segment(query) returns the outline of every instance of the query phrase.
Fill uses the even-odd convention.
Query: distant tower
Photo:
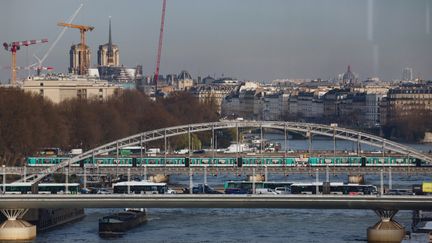
[[[98,55],[98,65],[101,66],[116,66],[114,67],[120,66],[119,57],[119,50],[117,46],[112,43],[111,22],[111,16],[109,19],[109,38],[108,43],[99,46]]]
[[[406,81],[410,81],[413,80],[413,69],[411,68],[407,68],[409,67],[403,69],[402,77],[402,80]]]
[[[177,77],[177,87],[175,87],[179,90],[186,90],[193,86],[193,80],[191,76],[187,71],[184,70],[180,72],[180,73]]]
[[[177,85],[177,75],[175,74],[168,74],[166,77],[166,81],[168,85],[178,86]]]
[[[134,79],[137,80],[142,80],[143,78],[143,76],[142,65],[137,65],[136,69],[135,70],[135,75]]]
[[[82,54],[81,45],[82,44],[75,44],[77,45],[72,45],[69,53],[70,55],[70,62],[69,73],[83,75],[86,73],[81,74],[79,73],[80,61],[81,60],[80,58]],[[86,58],[85,56],[86,62],[86,63],[90,63],[91,51],[87,45],[85,47]]]

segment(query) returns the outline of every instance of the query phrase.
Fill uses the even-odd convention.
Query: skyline
[[[182,70],[188,70],[193,76],[222,75],[249,80],[300,79],[331,79],[344,72],[349,64],[354,72],[359,74],[361,80],[376,76],[385,80],[401,79],[403,68],[413,67],[415,77],[419,76],[425,79],[432,79],[432,55],[430,27],[430,0],[405,1],[401,0],[364,1],[346,0],[333,0],[329,2],[292,0],[288,1],[275,0],[263,2],[258,0],[219,1],[185,0],[181,1],[168,0],[161,68],[161,74],[178,73]],[[14,25],[0,25],[1,43],[34,39],[49,38],[49,44],[28,46],[29,64],[34,63],[33,52],[41,57],[56,38],[61,29],[56,23],[68,19],[82,2],[84,6],[73,23],[95,26],[95,30],[87,34],[87,42],[92,52],[91,64],[93,68],[97,61],[96,55],[98,46],[108,42],[108,18],[112,16],[113,43],[118,45],[120,50],[120,63],[128,67],[143,65],[144,75],[150,75],[154,73],[162,3],[158,0],[146,1],[64,1],[44,0],[36,2],[19,0],[4,2],[0,12],[0,21]],[[56,67],[55,72],[66,72],[69,65],[69,50],[71,45],[79,42],[79,31],[68,29],[43,65]],[[26,66],[27,55],[26,46],[17,52],[17,66]],[[10,66],[10,53],[3,49],[0,53],[0,67]],[[0,80],[6,82],[10,76],[10,71],[2,68],[0,72]],[[41,15],[48,7],[54,10],[45,15]],[[18,75],[23,78],[27,72],[22,70]]]

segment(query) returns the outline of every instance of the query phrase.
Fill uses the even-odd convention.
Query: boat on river
[[[113,214],[99,219],[99,235],[102,237],[114,237],[123,235],[126,231],[130,229],[138,226],[147,221],[146,213],[145,209],[126,209],[126,211]]]

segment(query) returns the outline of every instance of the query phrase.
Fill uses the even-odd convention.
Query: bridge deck
[[[223,195],[142,195],[138,194],[120,195],[40,195],[4,195],[0,196],[0,209],[31,208],[122,208],[130,207],[157,208],[299,208],[322,209],[387,209],[410,210],[432,210],[432,196],[357,196],[335,195]]]
[[[209,174],[231,173],[238,174],[244,174],[242,173],[252,174],[253,168],[255,168],[257,173],[264,173],[265,169],[265,166],[249,167],[176,167],[147,167],[146,169],[142,167],[129,167],[114,166],[110,167],[87,167],[87,175],[89,175],[99,173],[103,176],[109,174],[127,174],[129,168],[132,175],[141,175],[147,172],[147,174],[187,174],[190,172],[190,168],[196,173],[203,173],[205,168]],[[379,173],[382,169],[385,173],[389,170],[389,166],[348,167],[350,166],[329,166],[328,171],[333,174],[340,173],[345,173],[368,174]],[[325,172],[327,168],[323,167],[297,166],[295,167],[268,166],[266,170],[270,173],[290,174],[295,173],[315,173],[317,169],[321,172]],[[394,173],[417,174],[428,174],[432,173],[432,166],[424,167],[402,166],[392,166],[390,170]],[[24,175],[24,167],[5,167],[5,173],[8,174]],[[25,169],[27,174],[36,174],[44,170],[46,167],[28,167]],[[69,174],[78,174],[82,175],[84,173],[84,169],[80,167],[69,167]],[[65,167],[55,172],[65,174]]]

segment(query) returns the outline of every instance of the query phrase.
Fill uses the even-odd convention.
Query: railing
[[[432,196],[393,196],[359,195],[354,196],[344,195],[204,195],[200,194],[196,195],[180,194],[122,194],[100,195],[82,195],[78,194],[64,195],[49,195],[43,194],[29,195],[26,194],[22,195],[0,195],[0,209],[29,208],[75,208],[79,207],[88,208],[113,208],[135,207],[158,208],[300,208],[333,209],[381,209],[379,208],[406,210],[432,210]]]

